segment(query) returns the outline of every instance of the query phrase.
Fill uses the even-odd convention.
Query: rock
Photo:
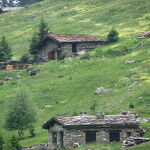
[[[41,70],[31,70],[33,71],[29,71],[29,76],[33,76],[38,74],[40,71]]]
[[[144,32],[137,36],[138,39],[145,38],[150,38],[150,31],[146,31],[148,32]]]
[[[65,6],[64,9],[67,9],[69,7]]]
[[[102,86],[101,88],[97,88],[97,91],[96,89],[95,94],[99,94],[108,93],[112,92],[112,90],[103,88]]]
[[[4,81],[5,80],[6,81],[13,80],[13,78],[11,77],[7,77],[9,76],[5,77]]]
[[[52,108],[52,105],[47,105],[43,108],[48,109]]]
[[[131,137],[127,138],[124,142],[123,140],[123,146],[127,147],[132,146],[146,142],[149,142],[150,140],[149,138],[137,137]]]
[[[127,60],[126,59],[125,64],[132,64],[136,62],[136,60]]]
[[[150,121],[150,118],[146,117],[142,117],[135,119],[140,122],[146,122]]]
[[[30,147],[25,147],[21,149],[23,150],[48,150],[48,145],[46,144],[41,144],[39,145],[32,146]]]
[[[3,85],[4,83],[4,81],[2,80],[0,80],[0,85]]]
[[[72,148],[75,148],[80,146],[80,144],[78,143],[73,143]]]

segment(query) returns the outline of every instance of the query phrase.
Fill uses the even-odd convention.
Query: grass
[[[36,138],[29,138],[29,134],[27,130],[25,133],[25,139],[20,142],[22,146],[29,146],[42,143],[47,143],[47,131],[40,129],[44,122],[57,115],[73,115],[74,112],[78,113],[86,111],[85,112],[91,113],[90,107],[95,99],[97,104],[96,111],[103,111],[107,114],[116,114],[123,110],[128,109],[129,104],[132,102],[135,106],[134,111],[135,111],[142,116],[150,117],[150,103],[149,99],[150,79],[150,55],[150,40],[148,39],[137,40],[136,37],[139,33],[150,29],[149,18],[149,6],[150,2],[147,0],[128,0],[124,1],[120,0],[114,0],[110,1],[106,0],[71,0],[45,0],[45,1],[31,5],[26,6],[24,9],[0,15],[0,36],[5,35],[13,48],[14,58],[19,58],[28,51],[30,40],[34,31],[36,31],[41,17],[42,15],[49,25],[51,30],[57,33],[89,33],[96,34],[104,39],[105,39],[112,26],[116,27],[120,34],[120,39],[118,42],[104,46],[90,52],[90,60],[81,60],[77,58],[72,60],[60,61],[53,61],[33,66],[27,69],[14,72],[0,71],[0,80],[4,80],[5,76],[10,76],[14,79],[11,81],[7,81],[4,85],[0,85],[0,123],[1,131],[7,141],[12,134],[16,134],[16,131],[10,132],[5,129],[4,126],[5,115],[7,112],[9,104],[14,100],[14,96],[20,86],[27,89],[30,96],[30,100],[37,113],[37,121],[35,125],[36,133]],[[100,144],[89,145],[79,148],[80,149],[92,148],[95,149],[104,149],[117,150],[122,149],[120,144],[113,143],[108,145]],[[95,90],[99,87],[102,87],[112,89],[113,92],[101,95],[94,95]],[[115,56],[109,53],[109,51],[122,51],[126,48],[131,50],[130,52],[122,56]],[[28,75],[28,70],[39,69],[40,73],[36,76],[30,77]],[[147,149],[150,143],[148,143],[128,149]],[[147,130],[146,137],[150,137],[149,123],[142,124]],[[136,63],[128,65],[124,64],[126,60],[136,60]],[[46,110],[45,105],[52,105],[52,109]],[[136,47],[141,43],[145,44],[141,47]],[[16,77],[21,75],[21,78]]]

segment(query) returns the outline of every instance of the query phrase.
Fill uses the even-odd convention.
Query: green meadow
[[[56,61],[52,61],[45,63],[39,64],[17,72],[0,71],[0,80],[4,80],[6,76],[12,77],[13,81],[7,81],[4,85],[0,85],[0,128],[5,140],[9,140],[10,136],[18,133],[15,131],[6,131],[4,123],[5,119],[5,115],[8,111],[9,105],[14,99],[15,94],[20,87],[26,89],[29,94],[32,107],[35,107],[37,114],[37,122],[35,123],[36,137],[30,139],[28,131],[25,132],[25,139],[19,142],[23,146],[29,146],[43,143],[47,143],[48,137],[47,132],[41,128],[44,122],[50,119],[51,117],[61,115],[73,115],[74,113],[87,112],[91,114],[90,106],[96,101],[96,111],[102,111],[106,114],[115,114],[119,113],[123,110],[129,109],[129,105],[131,102],[135,105],[133,110],[143,117],[150,117],[150,39],[138,39],[135,37],[142,32],[150,30],[150,2],[147,0],[93,0],[45,0],[45,1],[26,6],[23,9],[0,15],[0,36],[5,35],[13,49],[13,59],[18,59],[24,54],[28,52],[30,41],[33,34],[37,30],[41,17],[43,17],[50,27],[50,30],[56,33],[86,33],[95,34],[103,39],[106,39],[108,33],[112,27],[115,27],[119,33],[119,41],[115,43],[106,45],[89,52],[88,59],[75,58],[70,60]],[[83,150],[88,148],[92,148],[95,150],[119,150],[123,149],[119,143],[112,143],[110,144],[96,144],[84,146],[77,150]],[[146,143],[130,148],[125,148],[128,150],[148,150],[150,146],[150,143]],[[95,90],[100,87],[108,88],[113,92],[100,95],[94,95]],[[147,131],[144,137],[150,137],[150,122],[146,123],[142,123],[142,125]],[[41,70],[38,75],[30,77],[28,75],[28,71],[35,69]],[[116,51],[125,51],[126,53],[121,56],[115,55]],[[136,62],[132,64],[125,64],[125,60],[135,60]],[[52,105],[51,109],[45,109],[45,105]],[[110,53],[110,50],[115,53]]]

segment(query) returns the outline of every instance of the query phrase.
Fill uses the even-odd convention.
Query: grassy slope
[[[144,46],[131,54],[122,57],[114,58],[109,58],[86,60],[74,60],[62,62],[53,61],[33,67],[41,70],[38,76],[30,77],[27,76],[27,70],[11,73],[3,71],[0,72],[0,80],[6,76],[13,76],[14,80],[8,82],[4,85],[0,87],[0,125],[3,126],[4,115],[7,111],[8,105],[11,101],[18,87],[28,88],[32,102],[36,107],[38,120],[36,124],[36,138],[28,138],[20,142],[23,145],[33,145],[39,143],[43,143],[47,142],[47,133],[41,129],[43,122],[56,115],[72,115],[74,111],[78,112],[85,111],[89,111],[89,107],[91,106],[93,100],[96,100],[97,104],[97,111],[104,111],[107,113],[117,113],[128,108],[129,103],[132,101],[135,105],[135,110],[143,116],[150,116],[149,99],[150,95],[149,94],[150,72],[149,68],[150,64],[149,59],[149,47],[150,40],[135,40],[135,37],[138,33],[149,29],[149,20],[150,20],[148,0],[128,0],[124,1],[120,0],[112,0],[111,2],[107,0],[97,0],[93,1],[89,0],[84,1],[78,0],[72,0],[71,2],[67,0],[46,0],[46,1],[29,6],[22,10],[6,14],[0,15],[0,35],[5,35],[9,39],[14,50],[14,57],[19,57],[28,50],[29,41],[39,22],[40,17],[43,16],[53,31],[59,33],[94,33],[103,37],[104,38],[112,26],[116,26],[119,31],[121,39],[118,43],[102,47],[103,50],[114,49],[126,45],[130,43],[131,47],[136,47],[139,43],[144,42]],[[112,93],[99,96],[93,94],[96,88],[101,87],[101,86],[112,89]],[[139,61],[131,65],[125,65],[124,62],[129,59],[135,59]],[[52,110],[45,110],[44,105],[52,104]],[[4,136],[8,139],[12,132],[9,133],[3,129]],[[22,79],[17,79],[15,75],[21,75]],[[149,129],[149,124],[144,125]],[[138,85],[132,84],[137,81]],[[112,149],[115,149],[115,146],[112,145]],[[67,10],[63,8],[67,6]],[[125,83],[129,83],[128,87]],[[145,136],[149,137],[149,133]],[[29,136],[27,132],[25,136]],[[31,17],[36,15],[36,18]],[[141,99],[138,97],[144,97]]]

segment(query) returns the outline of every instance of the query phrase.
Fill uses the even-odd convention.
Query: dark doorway
[[[86,143],[96,142],[96,131],[87,131],[85,132],[86,136]]]
[[[120,141],[120,131],[118,130],[112,130],[112,132],[111,130],[109,134],[110,142],[116,141]]]
[[[64,133],[62,132],[60,132],[60,147],[63,148],[64,146],[64,139],[63,141]]]
[[[52,52],[48,52],[48,60],[54,60],[55,58],[55,51],[50,51]]]
[[[73,53],[77,53],[77,44],[72,44],[72,51]]]

